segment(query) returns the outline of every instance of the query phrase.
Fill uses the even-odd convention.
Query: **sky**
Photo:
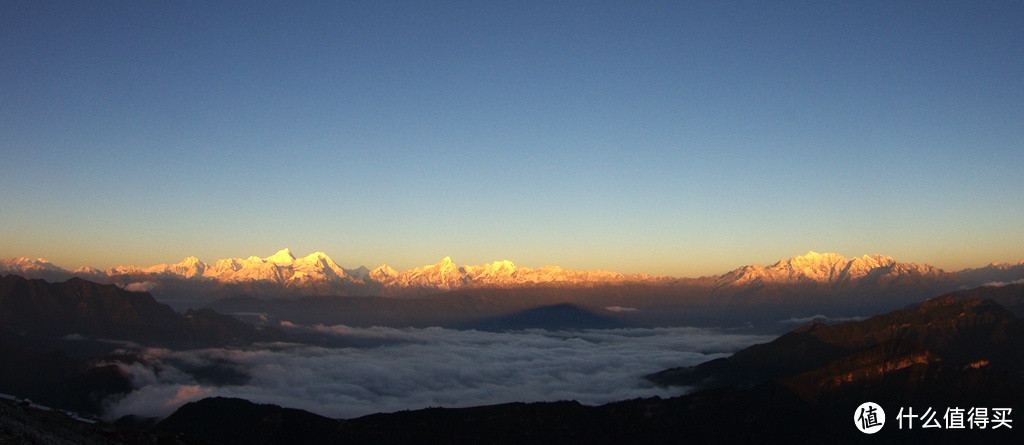
[[[853,256],[879,254],[953,270],[1024,259],[1024,2],[303,2],[61,2],[3,1],[0,12],[0,257],[44,257],[63,267],[172,263],[192,254],[207,262],[230,257],[267,256],[286,246],[298,255],[323,250],[344,267],[390,265],[399,270],[435,263],[446,255],[463,265],[510,259],[516,264],[688,276],[722,273],[744,264],[767,264],[812,250]]]

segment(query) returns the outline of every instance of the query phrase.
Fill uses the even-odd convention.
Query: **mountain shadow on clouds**
[[[609,329],[628,327],[626,324],[612,318],[606,317],[572,304],[564,303],[529,309],[509,315],[488,318],[465,323],[461,328],[496,332],[529,329],[562,330]]]
[[[233,297],[216,301],[207,307],[216,311],[261,323],[275,323],[286,321],[301,325],[343,325],[359,327],[383,326],[396,327],[429,327],[436,326],[457,329],[473,329],[493,331],[532,329],[593,329],[628,327],[634,325],[618,319],[634,318],[605,311],[606,315],[600,313],[601,309],[587,309],[577,302],[565,302],[557,293],[550,295],[545,292],[534,293],[504,289],[486,289],[474,293],[462,292],[424,298],[408,299],[377,297],[312,296],[296,299],[281,299],[263,300],[246,296]]]

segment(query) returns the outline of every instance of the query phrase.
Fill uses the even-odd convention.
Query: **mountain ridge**
[[[175,312],[170,306],[160,303],[147,293],[126,290],[113,285],[96,283],[76,277],[63,282],[54,283],[39,279],[28,279],[14,275],[0,276],[0,327],[36,336],[60,338],[70,335],[93,339],[110,339],[166,347],[208,347],[252,343],[258,341],[276,341],[285,338],[276,328],[255,327],[209,309],[189,310],[182,314]]]
[[[745,265],[720,275],[693,278],[623,273],[598,270],[575,270],[554,266],[536,268],[520,267],[508,260],[499,260],[481,265],[458,265],[447,255],[439,263],[398,271],[385,264],[371,270],[363,266],[355,269],[344,269],[322,250],[298,258],[287,247],[267,257],[227,258],[208,263],[190,255],[178,263],[147,266],[117,266],[104,271],[86,266],[69,272],[44,259],[10,258],[0,259],[0,272],[53,281],[61,281],[74,276],[128,288],[150,290],[157,294],[188,290],[194,293],[213,295],[208,300],[241,294],[269,297],[293,295],[346,295],[415,297],[467,289],[492,287],[507,288],[542,286],[594,286],[632,284],[663,286],[699,285],[723,292],[735,293],[739,290],[793,285],[814,286],[850,290],[859,287],[911,285],[922,281],[960,283],[965,288],[998,281],[1010,282],[1024,279],[1024,260],[1017,264],[992,263],[985,267],[951,272],[926,264],[904,263],[887,256],[878,255],[847,258],[835,253],[818,253],[813,251],[768,265]]]
[[[311,282],[339,283],[351,286],[368,285],[381,289],[371,293],[394,294],[425,294],[448,291],[468,286],[515,285],[532,283],[561,282],[579,285],[594,282],[646,281],[655,278],[645,274],[629,275],[606,271],[577,271],[549,265],[538,269],[518,267],[510,260],[499,260],[482,265],[458,265],[447,255],[436,264],[426,265],[403,271],[398,271],[385,264],[371,270],[363,266],[352,269],[344,269],[322,251],[315,252],[303,257],[295,257],[287,247],[267,257],[229,258],[217,260],[211,264],[190,256],[177,263],[147,266],[123,265],[113,267],[105,271],[86,266],[70,271],[63,269],[44,259],[10,258],[0,259],[0,273],[9,273],[31,278],[66,279],[74,276],[117,283],[132,279],[153,280],[171,279],[220,282],[226,284],[256,282],[298,287]]]

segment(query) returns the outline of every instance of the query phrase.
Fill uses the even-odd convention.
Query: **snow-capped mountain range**
[[[188,257],[177,263],[148,266],[117,266],[105,271],[86,267],[69,272],[44,259],[8,258],[0,260],[0,274],[16,274],[32,278],[60,279],[66,276],[76,276],[102,282],[153,281],[175,280],[206,281],[227,284],[270,284],[285,287],[301,287],[313,284],[341,284],[351,286],[365,285],[383,289],[383,293],[427,293],[451,290],[469,286],[509,286],[560,283],[579,285],[645,281],[655,278],[647,275],[627,275],[604,271],[575,271],[552,266],[535,269],[518,267],[510,261],[504,260],[478,266],[466,265],[458,266],[447,256],[438,263],[399,272],[385,264],[372,270],[362,267],[351,269],[343,268],[323,252],[315,252],[302,257],[295,257],[290,250],[285,248],[267,257],[258,257],[219,259],[211,265],[193,256]]]
[[[148,266],[118,266],[105,271],[84,267],[69,272],[44,259],[8,258],[0,260],[0,274],[16,274],[31,278],[60,280],[75,276],[99,282],[114,283],[133,290],[181,289],[192,283],[199,293],[228,289],[220,294],[241,293],[266,297],[301,294],[324,295],[424,295],[466,288],[536,286],[541,285],[586,286],[621,284],[676,285],[683,283],[719,288],[751,287],[802,283],[845,287],[868,281],[872,283],[905,280],[933,280],[1014,281],[1024,278],[1024,261],[1017,264],[992,264],[984,268],[947,272],[932,266],[898,262],[890,257],[875,255],[848,259],[838,254],[809,252],[768,266],[748,265],[719,276],[696,278],[678,278],[640,274],[623,274],[606,271],[579,271],[547,266],[536,269],[519,267],[507,260],[480,265],[456,265],[449,256],[437,263],[400,272],[386,265],[370,270],[364,267],[344,269],[322,251],[296,258],[287,247],[267,257],[219,259],[211,265],[192,256],[177,263]]]
[[[105,273],[109,276],[138,276],[151,275],[175,277],[185,279],[206,279],[224,282],[266,281],[280,284],[297,283],[312,280],[351,280],[358,274],[357,270],[348,271],[339,266],[328,256],[322,252],[315,252],[299,259],[293,256],[289,249],[283,249],[272,255],[264,258],[257,257],[221,259],[211,265],[191,256],[176,264],[163,264],[146,267],[132,266],[116,266]]]
[[[937,277],[943,275],[944,271],[933,266],[899,262],[890,257],[878,255],[848,259],[835,253],[820,254],[812,251],[803,255],[780,261],[770,266],[752,265],[744,266],[721,276],[721,280],[725,283],[736,285],[761,282],[778,283],[790,283],[809,282],[844,284],[871,276],[889,275],[894,276],[932,276]],[[994,264],[989,267],[1010,267]]]

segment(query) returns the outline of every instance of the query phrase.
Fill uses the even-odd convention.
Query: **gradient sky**
[[[44,257],[64,267],[170,263],[192,254],[207,262],[226,257],[266,256],[286,246],[299,255],[322,249],[344,267],[391,265],[399,270],[436,262],[446,254],[462,265],[509,259],[528,268],[542,265],[688,276],[718,273],[746,264],[767,264],[812,250],[852,255],[877,254],[953,269],[1024,260],[1024,2],[499,2],[279,2],[72,2],[1,1],[0,9],[0,256]]]

